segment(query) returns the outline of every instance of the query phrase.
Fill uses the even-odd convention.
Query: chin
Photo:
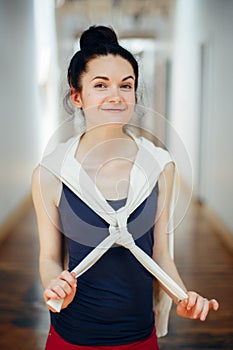
[[[127,123],[117,122],[111,122],[107,124],[106,123],[106,127],[111,128],[121,128]]]
[[[112,118],[107,121],[106,122],[107,126],[114,127],[114,126],[119,127],[121,127],[129,123],[129,122],[131,118],[127,117],[129,116],[125,116],[121,118]]]

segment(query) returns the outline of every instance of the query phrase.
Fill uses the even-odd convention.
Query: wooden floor
[[[201,291],[205,296],[217,298],[221,305],[220,310],[216,313],[212,312],[205,323],[183,319],[177,316],[173,307],[171,314],[169,335],[159,340],[161,350],[171,350],[184,349],[188,350],[199,349],[233,349],[233,257],[220,242],[203,213],[201,207],[193,205],[176,232],[176,262],[182,277],[189,289]],[[10,234],[0,247],[0,279],[1,283],[0,294],[0,350],[43,350],[49,324],[48,313],[42,299],[42,292],[38,272],[38,241],[35,216],[32,208],[25,217]]]

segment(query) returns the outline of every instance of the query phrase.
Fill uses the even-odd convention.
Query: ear
[[[75,88],[71,88],[70,91],[70,98],[73,105],[78,108],[82,108],[83,104],[82,105],[81,93],[76,90]]]

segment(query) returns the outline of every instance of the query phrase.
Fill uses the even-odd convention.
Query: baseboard
[[[207,217],[210,222],[210,224],[213,228],[214,233],[218,236],[219,239],[228,251],[232,254],[233,254],[233,233],[224,223],[221,218],[217,215],[213,209],[206,204],[202,205],[202,206],[204,213]]]
[[[7,218],[0,227],[0,244],[2,244],[4,240],[5,240],[12,230],[26,213],[32,208],[32,201],[31,194],[29,194],[17,207]]]

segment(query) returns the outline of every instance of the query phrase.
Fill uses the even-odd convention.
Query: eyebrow
[[[109,78],[105,76],[98,76],[94,77],[91,81],[92,81],[96,79],[101,79],[107,81],[109,81]],[[136,79],[132,76],[130,75],[122,79],[122,81],[127,81],[125,80],[131,79],[135,80]]]

